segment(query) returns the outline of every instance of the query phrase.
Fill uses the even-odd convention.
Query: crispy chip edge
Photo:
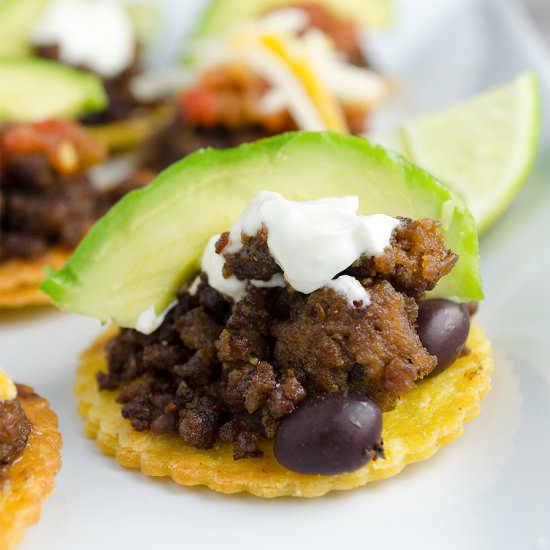
[[[113,327],[96,340],[88,350],[83,353],[77,375],[75,389],[78,399],[78,410],[84,421],[84,432],[88,437],[95,438],[98,446],[106,454],[114,457],[122,466],[141,470],[145,475],[170,477],[179,484],[188,486],[203,485],[222,493],[248,492],[257,496],[268,498],[287,496],[319,497],[333,490],[347,490],[396,475],[409,464],[422,461],[433,455],[437,450],[460,436],[466,423],[479,415],[481,400],[490,389],[494,364],[490,345],[481,328],[473,325],[468,342],[471,353],[457,361],[441,375],[422,383],[402,400],[394,412],[384,414],[384,425],[395,423],[400,413],[415,400],[432,399],[438,385],[445,384],[450,399],[456,401],[450,411],[434,409],[429,411],[431,416],[441,412],[445,422],[437,422],[438,429],[426,434],[421,434],[421,441],[408,448],[405,439],[383,432],[388,458],[370,463],[353,473],[333,476],[306,476],[284,469],[274,458],[271,444],[266,441],[263,447],[265,457],[233,461],[230,445],[218,444],[212,449],[205,451],[191,448],[174,436],[156,436],[146,432],[135,432],[120,414],[120,406],[114,402],[115,392],[98,392],[94,374],[105,367],[104,348],[106,341],[117,332]]]
[[[55,484],[55,478],[61,466],[61,456],[62,438],[58,428],[58,417],[51,409],[47,400],[36,394],[32,388],[18,384],[18,397],[27,417],[32,425],[32,431],[27,444],[20,457],[8,468],[0,479],[0,550],[9,550],[20,542],[27,527],[37,522],[40,516],[43,502],[53,491]]]
[[[0,308],[10,309],[21,308],[29,306],[47,305],[51,303],[49,297],[40,290],[39,286],[44,277],[44,266],[51,266],[55,268],[60,268],[70,256],[70,252],[57,248],[53,248],[42,257],[35,260],[11,260],[0,265]]]

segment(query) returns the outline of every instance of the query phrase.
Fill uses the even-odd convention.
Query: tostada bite
[[[369,113],[376,108],[390,95],[392,85],[369,64],[361,44],[362,32],[372,19],[363,16],[377,10],[376,3],[368,2],[362,6],[357,3],[315,2],[219,2],[212,3],[199,27],[188,54],[186,70],[181,76],[181,89],[176,100],[177,108],[172,122],[145,145],[142,151],[143,163],[149,168],[159,170],[202,147],[226,148],[291,130],[332,130],[344,133],[362,134],[367,130]],[[177,84],[177,73],[162,73],[136,79],[136,86],[154,98],[156,93],[164,94],[166,86]]]
[[[61,266],[89,228],[132,184],[138,185],[141,175],[108,190],[100,190],[93,186],[88,170],[103,161],[106,155],[103,145],[84,127],[71,119],[105,104],[105,94],[100,82],[92,76],[49,61],[33,58],[0,59],[0,307],[14,307],[48,303],[48,299],[38,288],[45,264]]]
[[[0,550],[8,550],[20,541],[26,528],[38,520],[43,502],[53,490],[55,477],[61,467],[61,436],[57,427],[57,417],[49,407],[48,402],[27,386],[16,384],[0,368]]]
[[[160,102],[143,101],[134,91],[133,81],[141,72],[141,56],[147,37],[156,27],[158,6],[154,7],[152,2],[137,2],[129,3],[88,0],[7,0],[0,5],[0,35],[9,37],[0,46],[0,57],[9,57],[31,55],[57,61],[67,66],[83,70],[100,78],[107,93],[107,101],[102,108],[93,112],[82,114],[81,122],[90,127],[108,149],[124,149],[132,147],[149,136],[167,117],[167,107]]]
[[[169,476],[182,485],[203,484],[222,492],[248,491],[261,496],[318,496],[334,489],[348,489],[398,473],[406,464],[424,459],[461,434],[464,423],[478,414],[481,398],[488,392],[493,364],[489,345],[480,329],[470,325],[471,302],[482,298],[475,222],[462,202],[435,178],[395,154],[359,138],[333,133],[289,133],[225,151],[202,150],[175,164],[144,189],[130,193],[93,227],[64,268],[50,273],[42,287],[59,307],[113,323],[106,333],[83,354],[75,388],[88,435],[96,438],[100,448],[124,465],[154,476]]]

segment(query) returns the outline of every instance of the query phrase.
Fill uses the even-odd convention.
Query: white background
[[[483,237],[481,244],[483,273],[487,298],[479,316],[493,341],[497,363],[493,390],[483,402],[482,414],[466,428],[466,434],[427,462],[409,467],[401,476],[357,490],[309,501],[286,499],[267,501],[249,496],[223,496],[201,488],[189,489],[123,469],[83,436],[71,387],[78,355],[100,329],[97,322],[45,309],[12,313],[0,312],[0,363],[19,380],[33,385],[50,400],[58,414],[65,441],[63,466],[54,495],[46,503],[40,524],[30,529],[21,550],[51,549],[70,550],[185,548],[190,550],[213,549],[349,548],[497,549],[550,549],[550,383],[549,347],[550,331],[550,294],[547,275],[550,270],[550,185],[550,161],[542,154],[534,174],[509,212]],[[368,42],[382,69],[396,75],[402,83],[403,109],[408,113],[439,108],[531,67],[539,71],[546,103],[550,97],[550,66],[545,49],[521,10],[506,0],[401,0],[397,28]],[[161,44],[155,44],[156,60],[173,55],[183,29],[191,27],[199,2],[173,1]],[[545,113],[544,151],[550,126]]]

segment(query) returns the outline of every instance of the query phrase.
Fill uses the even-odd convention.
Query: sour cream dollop
[[[299,202],[286,199],[278,193],[265,191],[258,193],[230,230],[229,241],[220,254],[216,253],[216,243],[221,235],[214,235],[209,239],[201,259],[201,269],[207,276],[209,285],[222,294],[238,302],[244,298],[250,285],[259,288],[285,287],[287,283],[300,292],[308,294],[325,286],[345,297],[350,307],[367,307],[370,303],[370,295],[357,279],[347,275],[337,276],[363,255],[372,256],[381,255],[389,245],[393,231],[400,223],[398,219],[382,214],[364,216],[358,215],[359,197],[353,196]],[[225,255],[238,252],[242,247],[241,234],[253,236],[259,231],[263,224],[268,230],[268,245],[271,254],[283,272],[274,275],[269,281],[251,280],[239,280],[236,276],[224,277],[223,270]],[[135,328],[146,335],[154,332],[162,323],[168,313],[176,304],[176,299],[158,315],[153,305],[140,315]],[[195,295],[201,283],[200,277],[196,277],[187,290],[191,295]]]
[[[301,202],[291,201],[274,192],[260,192],[231,228],[228,243],[221,254],[216,254],[214,247],[217,237],[212,237],[207,246],[202,262],[202,269],[208,276],[209,284],[222,293],[238,301],[243,297],[246,291],[246,281],[239,281],[236,277],[224,278],[222,272],[224,255],[237,252],[242,248],[241,237],[243,233],[253,237],[264,224],[268,233],[268,246],[273,257],[283,272],[284,279],[297,291],[307,294],[329,285],[338,292],[345,295],[350,303],[361,301],[368,305],[368,293],[359,291],[360,282],[354,283],[348,278],[333,279],[363,255],[372,256],[381,255],[389,245],[392,233],[400,222],[395,218],[381,214],[365,216],[358,215],[359,197],[330,198]]]
[[[284,277],[280,274],[276,274],[268,281],[254,280],[246,281],[237,279],[234,275],[227,278],[223,277],[223,268],[225,261],[224,255],[216,253],[215,244],[221,235],[215,235],[209,241],[206,247],[201,260],[201,268],[208,276],[208,283],[220,293],[230,297],[235,301],[241,300],[246,294],[248,281],[252,285],[261,288],[285,287]],[[198,279],[195,280],[190,287],[190,292],[193,296],[198,288]]]
[[[107,78],[116,76],[131,64],[134,55],[135,35],[133,26],[121,3],[108,1],[87,2],[76,0],[58,0],[52,4],[33,29],[30,38],[33,44],[43,46],[58,45],[60,59],[68,64],[85,66]]]
[[[367,307],[370,303],[370,295],[363,285],[354,277],[347,275],[343,275],[329,282],[326,286],[341,295],[345,297],[349,304],[358,307]]]
[[[144,334],[150,334],[159,328],[172,308],[177,304],[177,300],[173,300],[161,313],[157,314],[154,305],[152,305],[140,315],[136,323],[136,330]]]

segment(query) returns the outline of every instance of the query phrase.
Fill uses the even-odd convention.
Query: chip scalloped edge
[[[62,439],[58,427],[57,416],[50,408],[47,400],[39,396],[28,386],[18,385],[18,398],[24,411],[32,426],[32,431],[26,446],[19,458],[14,461],[0,477],[0,550],[9,550],[20,542],[27,527],[35,523],[40,517],[43,502],[52,492],[55,485],[55,478],[61,466],[61,453]]]
[[[117,331],[112,328],[99,338],[83,355],[77,374],[75,389],[79,400],[78,409],[84,420],[84,431],[87,436],[95,438],[98,446],[105,454],[113,456],[122,466],[141,470],[145,475],[171,478],[179,484],[188,486],[203,485],[222,493],[248,492],[266,498],[285,496],[319,497],[333,490],[347,490],[396,475],[409,464],[427,459],[439,449],[461,435],[465,424],[479,414],[481,400],[491,388],[490,379],[494,366],[491,348],[482,329],[473,325],[468,342],[472,353],[458,360],[442,374],[424,381],[403,398],[395,410],[384,414],[384,430],[383,435],[386,451],[386,459],[373,462],[352,473],[333,476],[309,476],[286,470],[275,460],[270,442],[263,442],[264,457],[233,461],[230,444],[218,444],[211,450],[194,449],[175,436],[156,436],[146,432],[135,432],[120,413],[120,406],[115,401],[115,392],[96,390],[95,373],[106,366],[103,354],[104,343]],[[423,415],[413,414],[422,409]]]

